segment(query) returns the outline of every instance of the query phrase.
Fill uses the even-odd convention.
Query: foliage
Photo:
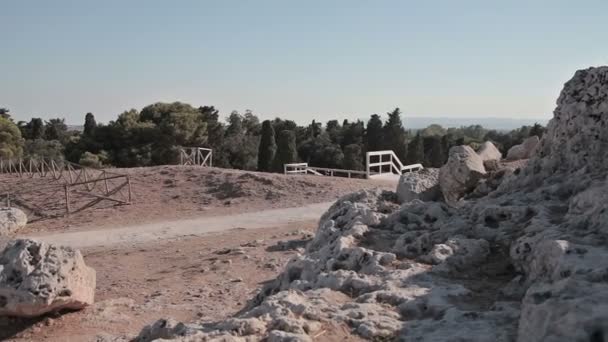
[[[263,171],[270,172],[272,169],[272,164],[273,164],[277,148],[275,137],[275,132],[271,121],[266,120],[262,123],[261,138],[259,146],[258,159],[258,170]]]
[[[406,160],[408,164],[425,163],[425,153],[422,135],[419,132],[411,141],[408,146],[408,156]]]
[[[401,116],[401,112],[399,108],[396,108],[394,111],[387,113],[388,119],[385,124],[383,130],[385,143],[384,148],[388,149],[392,149],[400,160],[406,160],[407,155],[406,138],[406,134],[402,123]]]
[[[87,113],[85,116],[85,121],[84,125],[83,134],[85,136],[92,136],[94,131],[97,126],[97,124],[94,115],[91,113]]]
[[[296,146],[296,139],[294,131],[286,130],[280,131],[279,138],[277,144],[277,151],[275,156],[274,165],[274,170],[278,172],[282,172],[284,164],[293,163],[297,161],[298,157]]]
[[[357,144],[351,144],[344,147],[344,159],[342,168],[349,170],[364,170],[364,163],[362,153],[361,145]]]
[[[64,146],[57,140],[45,140],[40,138],[33,140],[26,140],[24,148],[24,156],[36,159],[40,159],[47,158],[58,160],[64,159]]]
[[[27,122],[19,122],[17,131],[11,120],[2,118],[0,140],[3,157],[25,154],[56,158],[63,156],[68,160],[95,166],[106,166],[129,167],[176,163],[179,157],[178,147],[212,147],[214,165],[226,168],[283,172],[283,164],[302,160],[312,166],[359,170],[364,169],[364,159],[366,151],[393,150],[404,163],[422,163],[428,167],[438,167],[445,163],[450,148],[461,143],[475,146],[486,140],[494,142],[502,153],[532,135],[542,136],[544,129],[541,125],[525,126],[509,132],[488,130],[478,125],[447,129],[435,124],[420,130],[414,136],[404,127],[399,107],[388,113],[385,121],[377,114],[371,115],[368,121],[330,120],[324,125],[314,119],[309,125],[299,126],[294,121],[277,118],[262,123],[252,111],[248,110],[242,114],[237,111],[231,112],[227,118],[221,119],[219,110],[212,106],[201,106],[197,108],[185,103],[178,102],[166,103],[158,102],[145,107],[140,111],[133,109],[124,112],[108,124],[98,124],[91,112],[85,115],[83,133],[68,132],[64,119],[54,119],[44,122],[36,117]]]
[[[368,122],[367,126],[366,139],[366,143],[367,151],[375,151],[382,150],[385,146],[383,139],[383,124],[381,119],[379,115],[373,114]]]
[[[0,116],[0,158],[15,158],[21,156],[23,151],[23,141],[20,130],[14,123],[4,116]]]

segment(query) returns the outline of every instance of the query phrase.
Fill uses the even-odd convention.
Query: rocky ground
[[[120,242],[81,249],[86,264],[95,269],[97,276],[95,304],[81,311],[53,313],[30,319],[0,318],[0,339],[14,341],[97,341],[107,339],[129,340],[137,336],[142,326],[167,315],[186,321],[209,321],[227,318],[242,309],[250,298],[268,281],[274,279],[290,257],[303,248],[317,228],[318,218],[298,220],[294,214],[293,224],[278,226],[269,223],[265,228],[253,230],[234,229],[227,231],[181,236],[168,239],[151,239],[134,242],[123,237]],[[12,237],[35,234],[59,236],[95,231],[103,235],[103,231],[113,232],[115,228],[126,227],[146,229],[147,225],[162,221],[178,228],[182,218],[197,219],[233,217],[238,214],[331,201],[358,188],[390,188],[395,185],[365,180],[311,176],[289,176],[217,169],[166,166],[161,167],[119,170],[134,176],[133,189],[137,195],[135,203],[129,206],[99,206],[71,217],[37,221],[17,230],[6,226]],[[319,340],[335,340],[350,335],[346,326],[336,325],[319,335]],[[41,180],[27,179],[28,186],[35,187]]]
[[[304,253],[293,257],[281,274],[254,297],[243,311],[231,318],[214,322],[187,324],[165,319],[143,328],[138,341],[161,339],[185,341],[215,340],[244,341],[312,341],[327,323],[346,324],[352,333],[369,340],[446,341],[603,341],[608,340],[608,224],[607,195],[608,145],[608,66],[578,71],[564,87],[546,134],[532,150],[532,157],[524,167],[492,175],[482,157],[467,147],[452,148],[449,162],[438,173],[438,186],[447,202],[414,200],[400,204],[396,194],[391,192],[363,191],[341,198],[321,219],[318,231]],[[467,196],[483,185],[477,198]],[[494,175],[493,184],[484,184]]]

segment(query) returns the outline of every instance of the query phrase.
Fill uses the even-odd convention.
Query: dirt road
[[[97,247],[101,246],[128,245],[186,236],[199,236],[207,233],[225,231],[233,229],[254,229],[283,226],[300,222],[307,222],[318,220],[325,211],[330,207],[333,202],[325,202],[297,207],[267,210],[226,216],[205,217],[193,219],[178,220],[129,226],[111,229],[77,231],[61,233],[24,235],[19,237],[32,238],[51,243],[81,248]]]

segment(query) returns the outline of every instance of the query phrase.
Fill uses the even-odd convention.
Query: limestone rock
[[[514,160],[527,159],[533,156],[535,152],[537,146],[539,142],[539,138],[535,135],[524,140],[521,144],[513,146],[508,150],[507,155],[507,160]]]
[[[15,240],[8,243],[0,255],[0,315],[28,317],[38,316],[46,313],[63,309],[81,309],[94,302],[94,297],[96,281],[95,271],[86,265],[80,252],[69,247],[57,246],[31,240]]]
[[[445,200],[449,202],[455,202],[467,193],[471,191],[477,186],[478,182],[486,173],[483,163],[483,160],[471,147],[463,145],[464,146],[455,146],[450,149],[447,163],[440,169],[439,176],[439,184]]]
[[[502,159],[502,155],[501,153],[492,142],[488,141],[485,141],[480,147],[477,153],[481,158],[483,161],[498,160]]]
[[[5,236],[18,230],[24,227],[27,223],[27,218],[26,214],[22,211],[16,208],[0,208],[0,236]]]
[[[168,338],[184,341],[223,339],[229,341],[285,339],[304,340],[313,339],[319,327],[341,325],[364,339],[374,340],[423,341],[529,342],[552,341],[608,341],[608,247],[608,129],[608,66],[578,71],[564,87],[546,133],[527,162],[499,163],[490,171],[498,173],[509,167],[498,184],[489,186],[491,191],[453,206],[440,202],[414,200],[397,205],[395,194],[378,191],[363,191],[341,197],[321,218],[317,232],[303,254],[295,255],[276,279],[266,284],[244,310],[229,320],[192,326],[186,333]],[[482,158],[468,147],[460,146],[450,150],[450,161],[440,171],[440,187],[449,200],[457,199],[476,185],[485,172]]]
[[[422,201],[435,201],[439,199],[441,195],[439,187],[439,169],[433,168],[426,168],[416,172],[411,172],[405,173],[400,177],[397,189],[397,194],[400,203],[403,203],[418,199]]]

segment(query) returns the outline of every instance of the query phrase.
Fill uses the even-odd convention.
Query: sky
[[[78,0],[30,1],[0,0],[0,106],[9,108],[15,120],[28,120],[32,117],[65,117],[69,124],[81,124],[85,113],[93,112],[100,123],[112,120],[123,111],[157,102],[183,101],[195,106],[215,105],[225,117],[233,110],[242,112],[249,108],[263,120],[278,116],[302,123],[316,120],[365,118],[374,113],[383,114],[399,106],[406,116],[550,118],[562,86],[577,69],[608,64],[608,1],[540,1],[447,1],[273,0],[243,1]]]

